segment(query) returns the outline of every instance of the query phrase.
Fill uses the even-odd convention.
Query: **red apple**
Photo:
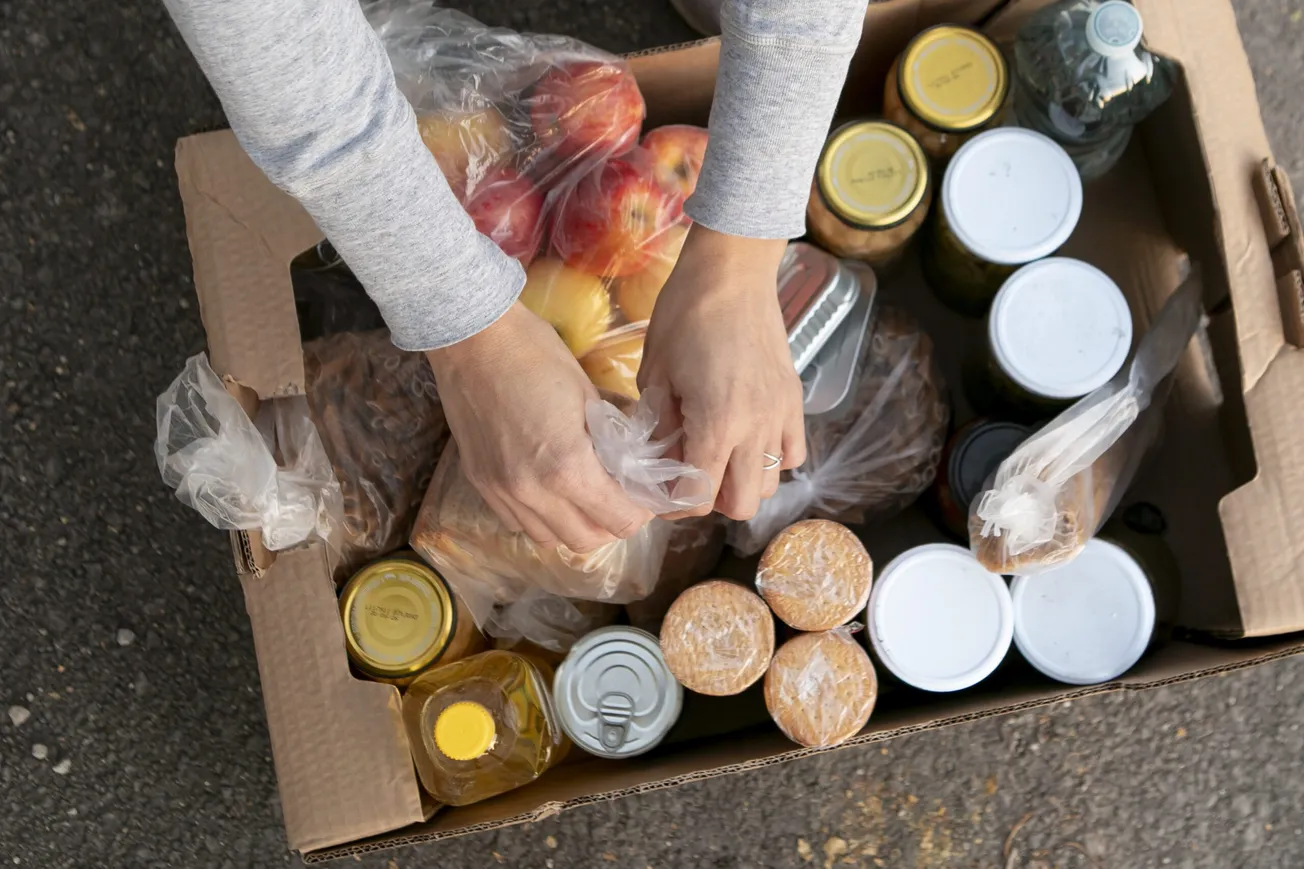
[[[655,179],[652,157],[642,148],[635,148],[624,155],[607,161],[583,177],[561,197],[552,237],[553,247],[569,266],[591,274],[609,277],[621,277],[641,271],[662,252],[670,237],[670,230],[682,217],[683,197],[660,186]]]
[[[636,144],[645,112],[644,101],[633,76],[625,66],[601,61],[569,61],[550,68],[539,80],[526,98],[534,131],[543,149],[562,159],[599,159],[624,152]]]
[[[651,130],[643,138],[641,146],[651,152],[656,164],[655,174],[659,183],[687,198],[693,193],[701,170],[708,141],[707,129],[689,125],[668,125]]]
[[[502,167],[478,184],[465,203],[465,208],[480,232],[490,237],[506,253],[528,266],[537,254],[543,238],[545,196],[534,182],[510,168]]]

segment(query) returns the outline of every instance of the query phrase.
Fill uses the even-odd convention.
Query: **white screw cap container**
[[[1132,316],[1122,291],[1105,273],[1087,263],[1068,258],[1050,258],[1024,266],[1007,280],[995,297],[988,319],[988,340],[997,365],[1018,386],[1039,397],[1060,400],[1076,399],[1107,383],[1119,371],[1129,355],[1133,334]]]
[[[870,645],[881,664],[898,680],[913,687],[932,692],[951,692],[968,688],[990,675],[1007,655],[1013,632],[1013,612],[1009,591],[1002,577],[983,568],[968,550],[957,545],[940,543],[920,546],[903,553],[885,567],[873,586],[867,610]]]
[[[1033,577],[1016,577],[1011,585],[1015,620],[1014,642],[1025,659],[1041,673],[1062,683],[1088,686],[1116,679],[1136,664],[1153,640],[1156,622],[1156,605],[1148,576],[1135,559],[1117,545],[1098,538],[1089,541],[1075,560]]]

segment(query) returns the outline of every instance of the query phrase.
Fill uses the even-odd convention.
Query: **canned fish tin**
[[[414,560],[398,557],[375,562],[355,574],[341,591],[340,606],[348,655],[358,670],[372,679],[402,685],[433,664],[452,662],[484,648],[484,643],[469,613],[436,571]]]
[[[1009,75],[1006,61],[997,46],[977,30],[953,25],[939,25],[917,34],[890,70],[885,86],[884,117],[909,131],[932,158],[941,160],[949,157],[976,132],[1000,125],[1009,89]]]
[[[800,373],[806,368],[850,314],[861,295],[859,280],[849,267],[831,255],[810,244],[794,242],[788,245],[780,264],[777,281],[779,300],[789,340],[790,350],[796,370]]]
[[[988,317],[987,346],[989,357],[976,373],[985,379],[972,396],[974,405],[989,413],[995,409],[1022,419],[1046,416],[1109,382],[1119,371],[1130,353],[1133,334],[1132,315],[1121,290],[1104,272],[1084,262],[1067,258],[1050,258],[1023,267],[1005,283],[997,295]]]
[[[840,256],[862,260],[880,269],[898,261],[927,216],[932,193],[931,172],[922,147],[905,129],[884,121],[861,121],[845,125],[830,136],[820,157],[806,215],[811,233],[824,248]]]
[[[1033,667],[1055,681],[1076,685],[1090,685],[1114,680],[1132,668],[1150,646],[1156,635],[1156,601],[1151,581],[1141,563],[1119,545],[1098,538],[1090,540],[1074,560],[1033,577],[1015,576],[1011,586],[1014,611],[1014,644]]]
[[[1009,591],[1002,577],[986,570],[967,549],[953,544],[937,543],[912,548],[885,566],[873,585],[866,614],[871,650],[883,668],[902,683],[930,692],[951,692],[968,688],[989,676],[1007,655],[1013,632],[1013,615]]]
[[[952,309],[971,316],[982,316],[1000,287],[1018,267],[1054,254],[1070,237],[1080,218],[1083,199],[1081,179],[1069,155],[1057,144],[1042,134],[1018,128],[1003,128],[982,133],[962,147],[948,166],[941,186],[939,206],[923,260],[926,275],[936,295]]]
[[[627,758],[647,752],[659,744],[678,719],[683,706],[683,690],[667,666],[656,637],[634,627],[614,626],[596,630],[578,641],[557,670],[553,685],[554,702],[563,731],[575,744],[594,755],[609,758]]]
[[[981,492],[985,483],[1000,465],[1032,432],[1031,428],[1011,422],[975,419],[956,431],[948,442],[938,469],[935,493],[939,521],[947,532],[967,541],[970,505]]]

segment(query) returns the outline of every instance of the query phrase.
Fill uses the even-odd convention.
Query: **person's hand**
[[[801,384],[792,362],[776,289],[777,269],[787,243],[781,240],[759,240],[728,236],[694,224],[677,263],[655,303],[638,378],[639,388],[661,387],[672,397],[671,408],[662,408],[663,429],[684,428],[683,460],[707,472],[715,488],[715,509],[733,519],[744,520],[753,517],[761,499],[771,497],[779,485],[780,471],[797,467],[805,460],[805,436]],[[767,471],[767,453],[781,460]],[[685,515],[700,515],[710,510],[709,506]]]
[[[458,445],[463,472],[502,521],[513,531],[523,531],[543,548],[563,544],[575,552],[589,552],[612,540],[633,536],[653,515],[632,502],[600,463],[586,430],[585,405],[598,393],[552,327],[517,303],[492,326],[458,344],[428,353],[449,427]]]

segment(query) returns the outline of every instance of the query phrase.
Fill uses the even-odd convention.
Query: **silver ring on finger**
[[[782,463],[782,453],[775,455],[764,451],[763,456],[765,460],[763,467],[763,471],[769,471],[774,470],[780,467]]]

